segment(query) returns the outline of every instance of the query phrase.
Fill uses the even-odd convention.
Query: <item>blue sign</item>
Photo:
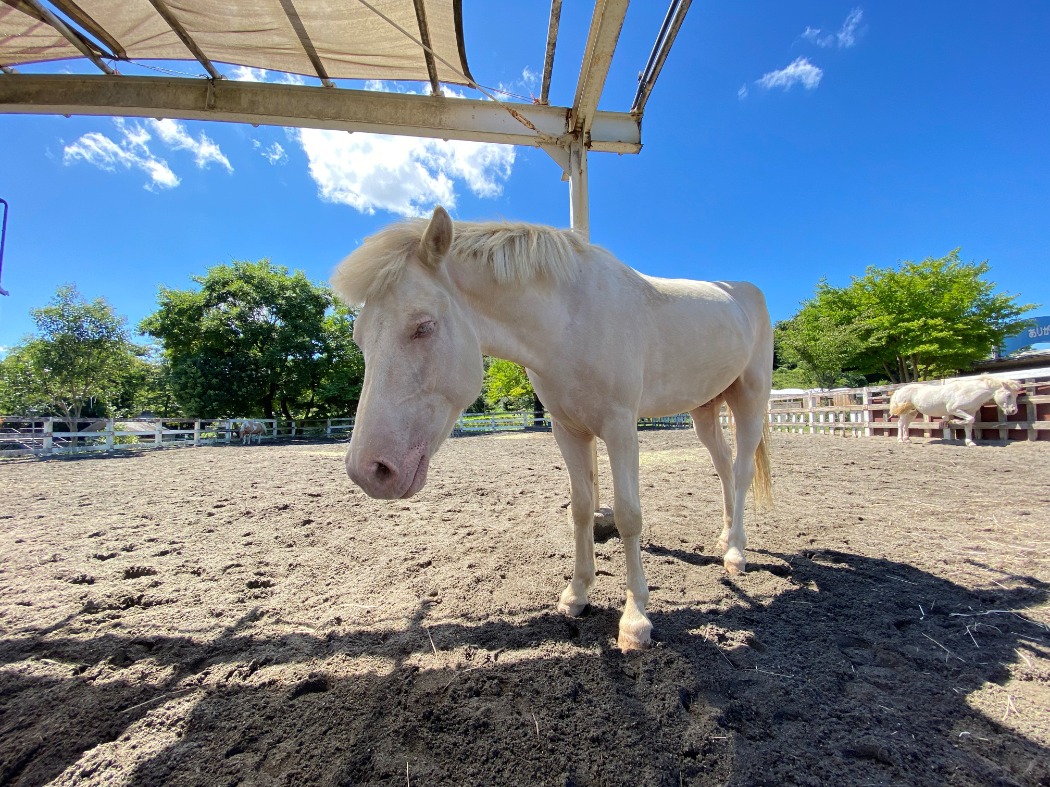
[[[1033,317],[1028,326],[1017,334],[1004,340],[1001,351],[1002,356],[1009,355],[1027,346],[1044,343],[1050,343],[1050,316]]]

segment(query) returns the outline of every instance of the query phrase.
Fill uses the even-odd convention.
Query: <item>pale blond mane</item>
[[[1004,388],[1014,393],[1018,393],[1023,390],[1023,384],[1017,381],[1003,378],[999,378],[986,374],[981,374],[978,379],[993,388]]]
[[[455,222],[453,243],[448,256],[485,266],[499,284],[521,283],[543,278],[557,285],[573,281],[579,269],[578,256],[591,246],[574,232],[535,224],[503,222]],[[332,285],[343,300],[350,304],[359,305],[396,284],[409,261],[413,258],[429,221],[423,219],[414,219],[391,225],[369,237],[339,265],[332,277]]]

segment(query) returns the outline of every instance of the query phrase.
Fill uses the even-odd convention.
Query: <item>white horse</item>
[[[622,649],[642,648],[650,642],[651,624],[645,613],[649,593],[641,562],[640,532],[638,417],[690,412],[697,435],[710,452],[722,484],[724,509],[720,546],[729,572],[745,570],[743,514],[746,490],[753,483],[758,502],[772,498],[767,447],[767,411],[773,352],[770,320],[762,294],[752,284],[655,279],[636,272],[571,231],[516,223],[454,223],[440,206],[430,219],[398,223],[365,240],[336,270],[331,282],[346,302],[361,305],[353,337],[364,353],[366,369],[356,423],[345,461],[348,476],[373,498],[409,498],[425,485],[429,461],[483,386],[482,353],[523,364],[535,389],[552,415],[554,436],[569,470],[576,556],[573,575],[558,604],[559,611],[574,616],[584,611],[595,578],[592,444],[597,435],[606,443],[612,471],[615,522],[626,552],[627,588],[618,641]],[[736,459],[720,427],[718,412],[725,401],[735,417]]]
[[[985,403],[992,398],[1007,416],[1017,412],[1017,397],[1023,390],[1022,384],[1012,380],[994,378],[988,374],[975,379],[959,380],[943,384],[910,384],[896,390],[891,397],[890,414],[900,416],[898,427],[898,441],[904,443],[910,442],[909,428],[912,421],[920,414],[937,417],[953,416],[955,420],[946,423],[963,426],[966,446],[976,445],[972,438],[973,425],[976,419],[976,414]]]
[[[255,421],[245,421],[241,423],[240,430],[242,445],[250,445],[254,436],[256,444],[261,444],[261,437],[265,432],[265,426],[261,422]]]

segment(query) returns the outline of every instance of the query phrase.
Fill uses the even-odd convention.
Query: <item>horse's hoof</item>
[[[625,625],[621,623],[617,644],[621,651],[626,652],[645,650],[650,647],[652,626],[649,621],[645,620],[637,623]]]
[[[724,556],[724,566],[727,572],[734,575],[743,574],[746,570],[746,560],[740,550],[733,548],[726,552]]]
[[[588,601],[568,603],[560,600],[557,606],[558,613],[573,617],[577,617],[581,615],[588,604]]]

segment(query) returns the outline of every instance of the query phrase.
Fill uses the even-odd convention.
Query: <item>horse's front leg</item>
[[[554,420],[552,424],[553,433],[567,466],[570,478],[570,517],[573,525],[575,546],[575,559],[572,579],[561,595],[558,605],[559,612],[573,616],[580,615],[589,602],[588,592],[595,582],[593,482],[595,469],[592,460],[593,436],[581,436],[573,433]]]
[[[652,623],[645,613],[649,592],[641,561],[640,540],[642,529],[642,518],[639,495],[639,452],[636,419],[632,416],[610,434],[603,436],[608,449],[613,478],[615,524],[624,545],[626,564],[626,602],[619,624],[618,646],[624,651],[635,650],[647,647],[651,640]]]
[[[975,415],[962,410],[956,410],[949,413],[949,415],[954,416],[957,420],[949,422],[954,425],[959,425],[963,427],[964,433],[964,441],[966,446],[977,446],[972,438],[973,428],[976,419]]]

